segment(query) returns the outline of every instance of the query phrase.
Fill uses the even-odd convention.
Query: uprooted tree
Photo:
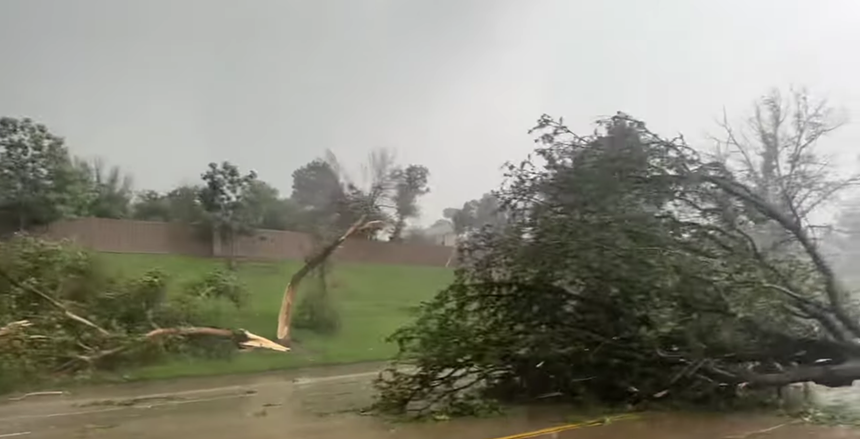
[[[779,157],[771,161],[773,190],[764,196],[730,160],[707,158],[685,144],[683,138],[665,139],[649,131],[642,122],[620,114],[600,122],[599,134],[576,136],[560,121],[544,115],[535,130],[539,135],[535,158],[508,168],[508,183],[497,193],[507,220],[505,227],[481,229],[461,243],[461,259],[454,283],[423,305],[417,321],[392,335],[400,350],[395,363],[378,378],[378,410],[413,414],[439,410],[454,414],[471,413],[484,402],[555,395],[576,400],[625,403],[664,399],[701,403],[736,399],[739,388],[765,388],[810,381],[829,386],[849,385],[860,376],[860,323],[856,307],[822,255],[807,219],[810,197],[829,197],[834,187],[821,176],[817,189],[797,185],[821,164],[810,158],[814,142],[803,136],[772,142]],[[793,242],[792,251],[771,252],[760,249],[752,233],[768,225]]]

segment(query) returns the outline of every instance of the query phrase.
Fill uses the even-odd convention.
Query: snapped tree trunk
[[[356,233],[368,230],[381,225],[382,221],[372,221],[365,223],[363,216],[355,223],[340,237],[331,243],[325,246],[316,254],[307,259],[305,265],[292,275],[284,293],[278,317],[277,336],[277,341],[288,348],[291,342],[290,329],[293,307],[298,286],[303,279],[310,272],[328,259],[345,240]]]

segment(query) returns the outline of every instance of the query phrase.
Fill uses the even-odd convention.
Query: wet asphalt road
[[[416,424],[392,424],[373,417],[360,416],[355,411],[371,403],[370,381],[375,375],[375,366],[359,365],[251,376],[237,376],[76,389],[72,394],[35,396],[16,401],[8,399],[0,404],[0,438],[63,438],[254,439],[258,438],[325,439],[345,438],[358,439],[384,438],[437,439],[523,439],[527,437],[577,439],[715,439],[774,438],[789,439],[814,438],[827,439],[860,438],[860,430],[804,426],[783,418],[755,416],[710,416],[673,413],[641,415],[636,419],[614,421],[605,425],[529,434],[553,427],[566,425],[564,412],[545,408],[523,409],[505,417]]]

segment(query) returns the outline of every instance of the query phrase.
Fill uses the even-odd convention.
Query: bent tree
[[[620,114],[601,121],[596,135],[576,136],[561,121],[543,115],[534,131],[538,136],[534,158],[508,168],[507,184],[497,193],[508,222],[504,228],[484,228],[461,243],[461,261],[453,283],[421,307],[418,320],[391,336],[400,348],[395,362],[378,378],[378,409],[397,413],[442,410],[450,414],[473,414],[480,402],[554,395],[613,404],[668,398],[697,403],[736,399],[738,387],[766,387],[808,381],[830,386],[848,385],[860,376],[860,322],[857,310],[820,251],[806,217],[809,204],[795,184],[813,166],[791,161],[791,176],[775,173],[765,197],[731,160],[707,158],[684,143],[683,138],[666,139],[653,133],[639,120]],[[778,229],[796,251],[763,251],[753,231]],[[797,149],[778,149],[782,155]]]

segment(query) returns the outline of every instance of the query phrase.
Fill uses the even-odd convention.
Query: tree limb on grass
[[[348,238],[356,233],[380,226],[383,222],[379,221],[365,222],[365,218],[363,215],[359,220],[350,227],[342,236],[323,248],[315,255],[307,259],[305,265],[293,274],[284,292],[281,306],[278,317],[277,337],[278,343],[284,346],[290,346],[290,325],[294,300],[298,286],[305,276],[329,258],[343,243]]]
[[[238,347],[246,349],[262,348],[282,352],[289,352],[289,348],[265,338],[249,332],[243,329],[233,330],[229,329],[206,327],[176,327],[172,328],[161,328],[153,330],[130,342],[112,349],[101,351],[91,355],[81,355],[74,358],[89,364],[93,364],[105,358],[133,349],[143,343],[150,342],[166,336],[182,336],[186,337],[197,336],[212,336],[230,338],[235,342]]]

